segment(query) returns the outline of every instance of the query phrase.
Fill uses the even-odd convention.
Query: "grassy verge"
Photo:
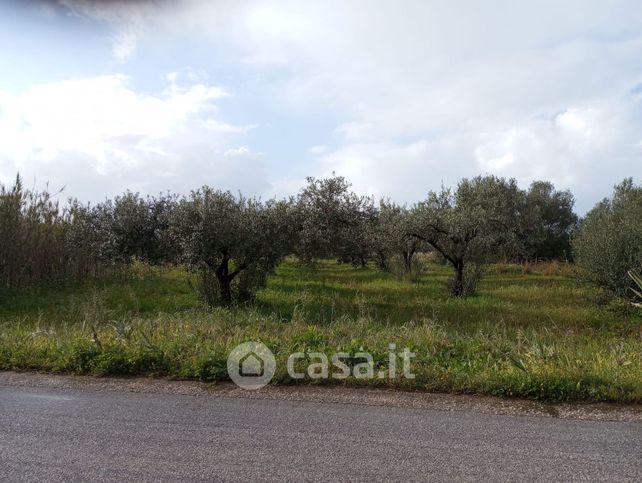
[[[550,400],[580,400],[626,402],[642,402],[642,319],[639,315],[621,313],[593,305],[591,288],[579,286],[568,276],[552,273],[527,273],[502,267],[489,274],[475,297],[460,300],[449,297],[445,285],[450,273],[448,268],[430,264],[426,273],[412,281],[402,281],[371,268],[360,269],[325,261],[315,271],[288,260],[282,264],[253,304],[244,307],[208,310],[199,305],[181,270],[140,270],[130,277],[90,286],[59,288],[9,295],[0,300],[0,369],[20,369],[107,375],[139,374],[218,381],[227,379],[226,360],[231,349],[246,340],[260,340],[270,347],[278,360],[274,383],[340,383],[335,380],[292,380],[285,369],[288,354],[298,351],[319,351],[330,355],[340,350],[353,354],[362,350],[372,353],[379,368],[384,368],[390,342],[418,353],[412,364],[415,379],[345,379],[341,384],[365,384],[449,392],[479,393]]]

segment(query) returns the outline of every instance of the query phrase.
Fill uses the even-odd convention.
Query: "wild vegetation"
[[[642,273],[642,186],[635,186],[631,178],[616,186],[612,197],[602,200],[587,214],[574,241],[578,262],[585,270],[585,275],[588,280],[617,296],[626,297],[631,295],[630,289],[634,287],[634,280],[627,275],[630,271]]]
[[[297,197],[264,201],[204,187],[185,196],[169,195],[144,198],[131,192],[95,205],[60,201],[61,196],[25,190],[20,179],[0,193],[0,369],[30,369],[97,374],[140,374],[219,381],[227,379],[225,361],[231,347],[254,338],[267,343],[283,366],[291,351],[368,351],[383,359],[389,343],[416,351],[415,379],[349,380],[343,382],[446,391],[471,392],[561,400],[642,401],[642,322],[636,304],[636,274],[642,273],[641,188],[628,179],[616,187],[613,197],[600,202],[582,221],[573,213],[573,195],[540,181],[523,191],[511,180],[488,176],[462,180],[456,188],[430,192],[425,201],[409,206],[358,196],[344,178],[311,179]],[[277,383],[299,383],[282,370],[277,373]]]
[[[630,289],[633,293],[637,301],[633,302],[636,307],[642,307],[642,277],[637,273],[633,271],[630,271],[629,274],[635,285],[636,286]]]
[[[215,381],[227,380],[226,359],[233,346],[248,340],[262,340],[275,354],[278,369],[275,384],[298,384],[302,381],[291,379],[285,370],[287,356],[294,351],[321,351],[329,356],[339,350],[354,354],[362,349],[373,354],[377,370],[386,367],[388,344],[409,348],[418,354],[411,364],[415,379],[345,379],[341,383],[439,391],[517,396],[548,400],[580,400],[642,402],[642,317],[590,302],[595,290],[574,282],[573,268],[564,263],[532,263],[524,275],[521,264],[492,265],[474,297],[450,297],[447,285],[451,270],[445,265],[426,262],[422,274],[415,274],[413,281],[402,280],[371,265],[362,268],[327,260],[310,267],[289,257],[280,264],[251,303],[207,309],[187,282],[183,269],[154,268],[138,262],[127,276],[59,289],[23,291],[10,295],[0,307],[0,368],[55,371],[101,375],[147,375]],[[332,384],[337,380],[303,381]]]

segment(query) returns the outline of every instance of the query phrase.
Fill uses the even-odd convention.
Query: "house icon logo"
[[[239,362],[239,374],[244,377],[260,377],[264,375],[265,369],[265,364],[262,358],[253,352],[250,352],[243,357]]]
[[[273,355],[269,348],[260,342],[251,341],[236,346],[228,356],[227,366],[228,374],[232,380],[240,387],[244,389],[258,389],[268,384],[273,377],[276,369],[276,363]]]

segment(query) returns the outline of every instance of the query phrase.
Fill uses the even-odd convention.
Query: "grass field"
[[[0,301],[0,369],[37,370],[105,375],[145,375],[218,381],[227,379],[226,361],[229,351],[240,342],[259,339],[271,348],[277,358],[276,384],[326,383],[372,385],[447,392],[476,393],[554,400],[642,402],[642,316],[596,305],[593,289],[579,284],[565,271],[523,273],[519,266],[492,267],[476,296],[462,299],[449,297],[446,283],[451,274],[447,266],[429,265],[423,275],[406,282],[372,268],[357,269],[326,260],[313,270],[290,259],[282,264],[253,303],[242,307],[207,309],[200,304],[183,271],[138,267],[128,275],[90,286],[53,288],[3,295]],[[396,379],[293,380],[285,369],[287,356],[294,351],[320,351],[330,355],[340,350],[353,354],[363,349],[373,354],[378,367],[384,367],[390,342],[417,353],[412,365],[415,379]]]

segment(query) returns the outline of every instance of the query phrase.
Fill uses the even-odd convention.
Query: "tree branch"
[[[457,262],[454,258],[449,255],[432,239],[413,233],[409,233],[409,236],[413,236],[428,243],[436,250],[447,260],[456,267],[457,266]]]
[[[247,268],[248,263],[244,262],[238,266],[230,275],[229,273],[229,279],[230,281],[234,279],[240,272],[246,268]]]

